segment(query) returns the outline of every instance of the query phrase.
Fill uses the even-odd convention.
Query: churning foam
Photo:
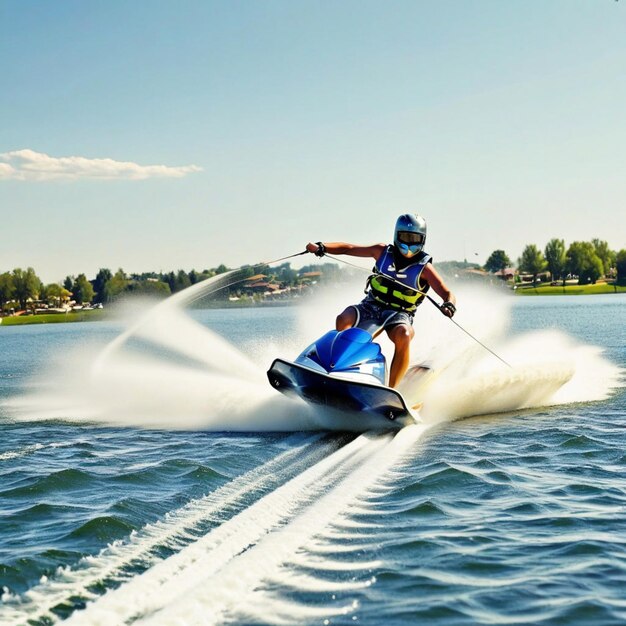
[[[302,348],[334,325],[334,317],[347,305],[345,293],[354,291],[356,301],[362,281],[341,289],[328,289],[294,310],[300,321],[293,337],[283,340],[281,348],[262,342],[248,355],[187,315],[183,307],[197,298],[211,294],[240,275],[237,270],[197,284],[148,309],[130,323],[127,329],[103,349],[92,350],[96,357],[69,357],[45,381],[50,390],[12,401],[14,416],[26,418],[56,418],[121,425],[230,431],[285,431],[345,428],[350,422],[334,423],[319,419],[320,412],[303,403],[284,398],[267,384],[265,369],[274,357],[295,358]],[[452,420],[474,415],[578,401],[605,399],[620,382],[621,370],[607,360],[598,348],[582,345],[556,330],[530,332],[513,337],[509,332],[511,297],[496,292],[473,289],[469,292],[457,291],[460,305],[454,320],[509,362],[510,368],[477,344],[426,301],[415,315],[416,336],[412,346],[413,362],[427,364],[436,374],[417,386],[405,384],[401,389],[409,404],[423,403],[422,417],[430,421]],[[383,334],[378,339],[389,361],[393,346]]]
[[[434,346],[448,346],[444,349],[431,351],[435,375],[434,380],[424,391],[422,417],[430,421],[443,421],[476,415],[497,413],[542,406],[607,399],[614,389],[623,384],[623,371],[604,357],[600,348],[579,343],[562,332],[554,329],[531,331],[512,336],[508,327],[512,302],[510,296],[479,293],[469,298],[457,319],[463,326],[492,349],[511,366],[508,367],[452,325],[441,323],[434,308],[429,314],[436,316],[431,322],[437,322]],[[464,293],[459,295],[465,303]]]
[[[420,439],[426,430],[424,426],[417,425],[406,428],[395,436],[367,434],[359,437],[292,479],[178,553],[117,589],[109,592],[82,611],[74,612],[68,624],[96,626],[115,623],[160,624],[217,624],[223,622],[224,615],[241,608],[242,601],[250,601],[254,591],[262,581],[279,570],[283,563],[331,522],[341,517],[357,498],[372,489],[389,468],[394,466],[403,453]],[[379,565],[370,561],[369,566]]]
[[[507,368],[426,303],[418,310],[415,322],[414,361],[432,366],[434,375],[402,391],[423,401],[423,424],[405,428],[395,435],[364,434],[342,447],[329,444],[316,456],[309,439],[258,470],[191,504],[73,568],[65,569],[6,608],[7,623],[23,623],[23,617],[45,616],[54,620],[49,610],[75,594],[95,601],[69,618],[71,624],[141,623],[145,624],[220,623],[225,616],[244,608],[259,622],[281,610],[274,598],[255,604],[264,580],[280,578],[283,564],[330,526],[340,524],[348,507],[358,507],[358,498],[380,487],[385,472],[402,462],[403,457],[433,424],[472,415],[559,403],[603,399],[620,380],[620,370],[604,358],[598,348],[582,345],[556,331],[531,332],[516,336],[508,335],[509,299],[473,292],[459,295],[458,322],[501,355],[513,367]],[[70,367],[46,381],[59,388],[13,404],[25,418],[57,417],[117,424],[225,430],[304,430],[318,427],[312,407],[291,401],[271,389],[265,380],[265,366],[275,355],[290,358],[333,325],[334,316],[346,306],[345,291],[319,297],[296,311],[301,320],[293,341],[281,347],[291,353],[275,354],[275,348],[261,345],[251,358],[186,315],[181,305],[217,287],[211,279],[179,294],[148,311],[92,360],[69,359]],[[186,530],[214,515],[226,502],[241,503],[241,510],[200,537],[186,538]],[[106,578],[121,582],[135,558],[153,566],[101,597],[89,596],[89,587]],[[249,492],[277,478],[269,493],[249,504]],[[165,544],[178,552],[162,561],[154,557],[154,548]],[[321,616],[314,607],[302,607],[301,621]],[[300,578],[297,585],[319,587],[324,581]],[[296,472],[288,470],[295,457],[308,462]],[[359,537],[359,528],[342,529],[342,537]],[[392,345],[381,335],[380,343],[389,358]],[[347,606],[336,610],[348,615],[355,607]],[[361,566],[375,569],[379,564],[370,560]],[[324,606],[324,617],[332,611]]]
[[[94,556],[85,557],[74,566],[59,568],[53,577],[44,577],[40,583],[20,597],[5,593],[0,604],[0,623],[6,626],[55,619],[53,608],[68,603],[72,599],[93,600],[99,596],[92,589],[106,582],[109,587],[114,582],[120,583],[128,579],[128,571],[140,562],[145,569],[161,560],[158,556],[159,549],[164,547],[177,552],[197,539],[198,533],[194,531],[201,525],[219,520],[226,510],[244,508],[266,491],[274,489],[294,476],[323,459],[341,446],[343,442],[340,438],[326,439],[320,434],[294,434],[283,443],[289,448],[272,459],[201,498],[193,500],[179,509],[168,513],[163,520],[148,524],[125,540],[118,540]]]

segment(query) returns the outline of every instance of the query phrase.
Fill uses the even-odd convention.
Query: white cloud
[[[65,157],[54,157],[28,149],[0,153],[0,180],[42,181],[87,179],[98,180],[141,180],[149,178],[180,178],[192,173],[202,171],[200,167],[193,165],[174,167],[162,165],[140,165],[136,163],[117,161],[108,158],[96,159],[75,156]]]

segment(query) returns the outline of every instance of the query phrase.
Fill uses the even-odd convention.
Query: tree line
[[[79,305],[90,303],[110,303],[125,295],[148,295],[166,297],[199,282],[231,270],[225,264],[219,266],[201,271],[192,270],[188,273],[184,270],[165,272],[149,272],[128,274],[121,268],[114,273],[109,268],[101,268],[94,279],[89,280],[84,273],[69,275],[59,283],[44,284],[31,266],[25,270],[18,268],[0,274],[0,312],[12,308],[27,309],[29,303],[42,302],[56,307],[70,300]],[[326,274],[337,271],[336,265],[310,265],[295,271],[288,262],[273,268],[266,266],[244,266],[238,276],[242,281],[260,274],[264,275],[263,280],[279,284],[282,288],[291,287],[301,284],[303,275],[311,271],[320,271]],[[225,289],[221,295],[227,297],[241,292],[242,286],[239,284]]]
[[[578,284],[596,283],[600,277],[616,278],[617,284],[626,285],[626,249],[615,251],[611,250],[607,242],[599,239],[593,239],[589,242],[576,241],[567,246],[563,239],[552,238],[546,245],[543,251],[535,244],[526,245],[517,263],[518,270],[532,276],[533,283],[537,282],[539,274],[547,271],[550,275],[551,281],[564,281],[569,277],[578,278]],[[484,266],[485,270],[496,273],[512,266],[512,262],[504,250],[496,250],[491,253]]]
[[[231,271],[225,264],[203,270],[133,273],[129,275],[121,268],[114,273],[109,268],[101,268],[94,279],[89,280],[84,273],[69,275],[60,283],[44,284],[31,266],[26,269],[18,268],[0,273],[0,312],[13,308],[26,309],[29,303],[40,302],[58,306],[70,299],[80,305],[87,303],[110,303],[125,295],[141,294],[165,297],[206,279]],[[531,275],[535,284],[540,273],[548,271],[552,281],[564,281],[569,277],[577,277],[579,284],[595,283],[602,276],[615,278],[618,285],[626,285],[626,249],[612,251],[605,240],[594,239],[589,242],[576,241],[566,246],[564,240],[554,238],[549,241],[543,250],[533,243],[526,246],[517,262],[518,271]],[[262,273],[266,282],[276,282],[281,288],[294,287],[302,283],[303,275],[312,271],[319,271],[326,275],[340,272],[339,266],[333,264],[311,265],[295,270],[287,262],[273,268],[266,266],[245,266],[237,277],[245,279]],[[492,252],[483,268],[493,273],[507,269],[514,264],[504,250],[499,249]],[[242,288],[240,283],[223,291],[222,297],[241,294]]]

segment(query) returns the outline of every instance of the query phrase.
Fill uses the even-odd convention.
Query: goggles
[[[408,244],[420,244],[424,243],[425,236],[420,233],[416,233],[408,231],[399,231],[396,237],[398,242]]]

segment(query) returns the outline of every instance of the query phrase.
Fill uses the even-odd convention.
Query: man
[[[359,257],[372,257],[376,261],[373,273],[368,280],[366,297],[358,304],[347,307],[336,319],[336,329],[340,331],[355,326],[365,329],[374,336],[385,330],[396,348],[390,369],[389,386],[394,388],[398,386],[409,366],[410,342],[414,335],[412,324],[415,310],[424,301],[426,292],[431,287],[444,301],[440,308],[443,314],[451,318],[456,311],[456,299],[432,264],[432,257],[423,250],[427,229],[425,219],[419,215],[403,214],[396,221],[393,244],[388,245],[380,243],[368,246],[361,246],[342,242],[326,243],[308,243],[306,249],[320,257],[327,253],[333,255],[343,254]]]

